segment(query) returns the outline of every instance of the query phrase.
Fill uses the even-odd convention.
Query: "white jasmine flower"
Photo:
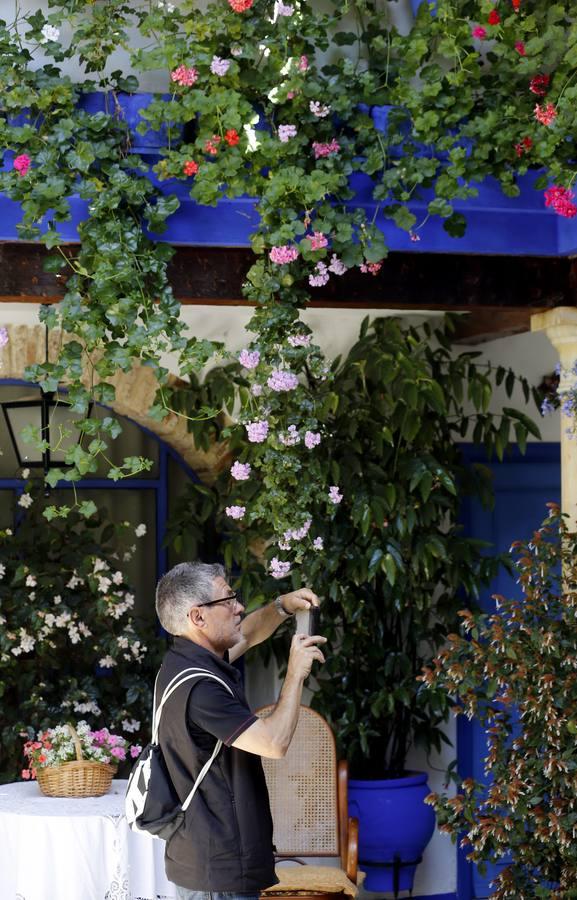
[[[123,581],[124,577],[122,572],[118,571],[117,571],[113,574],[112,578],[112,582],[117,585],[121,584]]]
[[[97,558],[94,563],[94,567],[93,570],[95,574],[100,571],[108,569],[108,564],[104,560]]]
[[[34,587],[38,584],[37,583],[35,576],[29,574],[26,579],[25,585],[28,587]]]
[[[60,595],[56,595],[53,599],[54,604],[57,605],[61,603],[62,601],[62,599]]]
[[[29,478],[30,474],[30,468],[26,468],[22,470],[21,476],[23,480],[27,480]]]
[[[117,665],[117,662],[112,656],[108,655],[99,660],[99,666],[102,668],[112,668]]]
[[[102,576],[98,576],[98,588],[100,592],[105,593],[107,592],[112,583],[110,578]]]
[[[24,508],[28,508],[33,504],[33,499],[31,495],[24,492],[19,498],[18,505]]]
[[[147,532],[147,528],[145,524],[141,523],[136,527],[135,532],[136,537],[143,537]]]
[[[135,732],[139,730],[140,726],[140,721],[134,719],[128,720],[126,719],[121,722],[123,730],[129,733]]]

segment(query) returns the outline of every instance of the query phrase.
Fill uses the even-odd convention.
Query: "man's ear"
[[[193,626],[203,629],[206,625],[206,618],[205,613],[202,606],[197,606],[195,605],[189,610],[188,617],[191,622]]]

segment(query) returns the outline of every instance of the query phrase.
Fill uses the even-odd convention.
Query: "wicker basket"
[[[36,774],[39,787],[44,795],[52,797],[75,797],[80,798],[102,796],[109,790],[116,767],[102,763],[83,759],[80,741],[73,726],[67,724],[74,742],[77,757],[76,761],[65,762],[58,766],[38,768]]]

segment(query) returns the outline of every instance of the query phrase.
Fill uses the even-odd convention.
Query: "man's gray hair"
[[[186,631],[188,614],[192,606],[210,602],[213,598],[213,582],[216,577],[227,578],[225,568],[219,564],[208,564],[200,562],[185,562],[176,565],[160,578],[156,591],[156,611],[161,625],[169,634],[180,635]]]

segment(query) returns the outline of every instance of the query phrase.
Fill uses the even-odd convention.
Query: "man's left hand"
[[[308,588],[301,588],[297,590],[280,596],[283,609],[291,615],[297,612],[298,610],[309,609],[311,605],[319,606],[319,598],[313,591]]]

